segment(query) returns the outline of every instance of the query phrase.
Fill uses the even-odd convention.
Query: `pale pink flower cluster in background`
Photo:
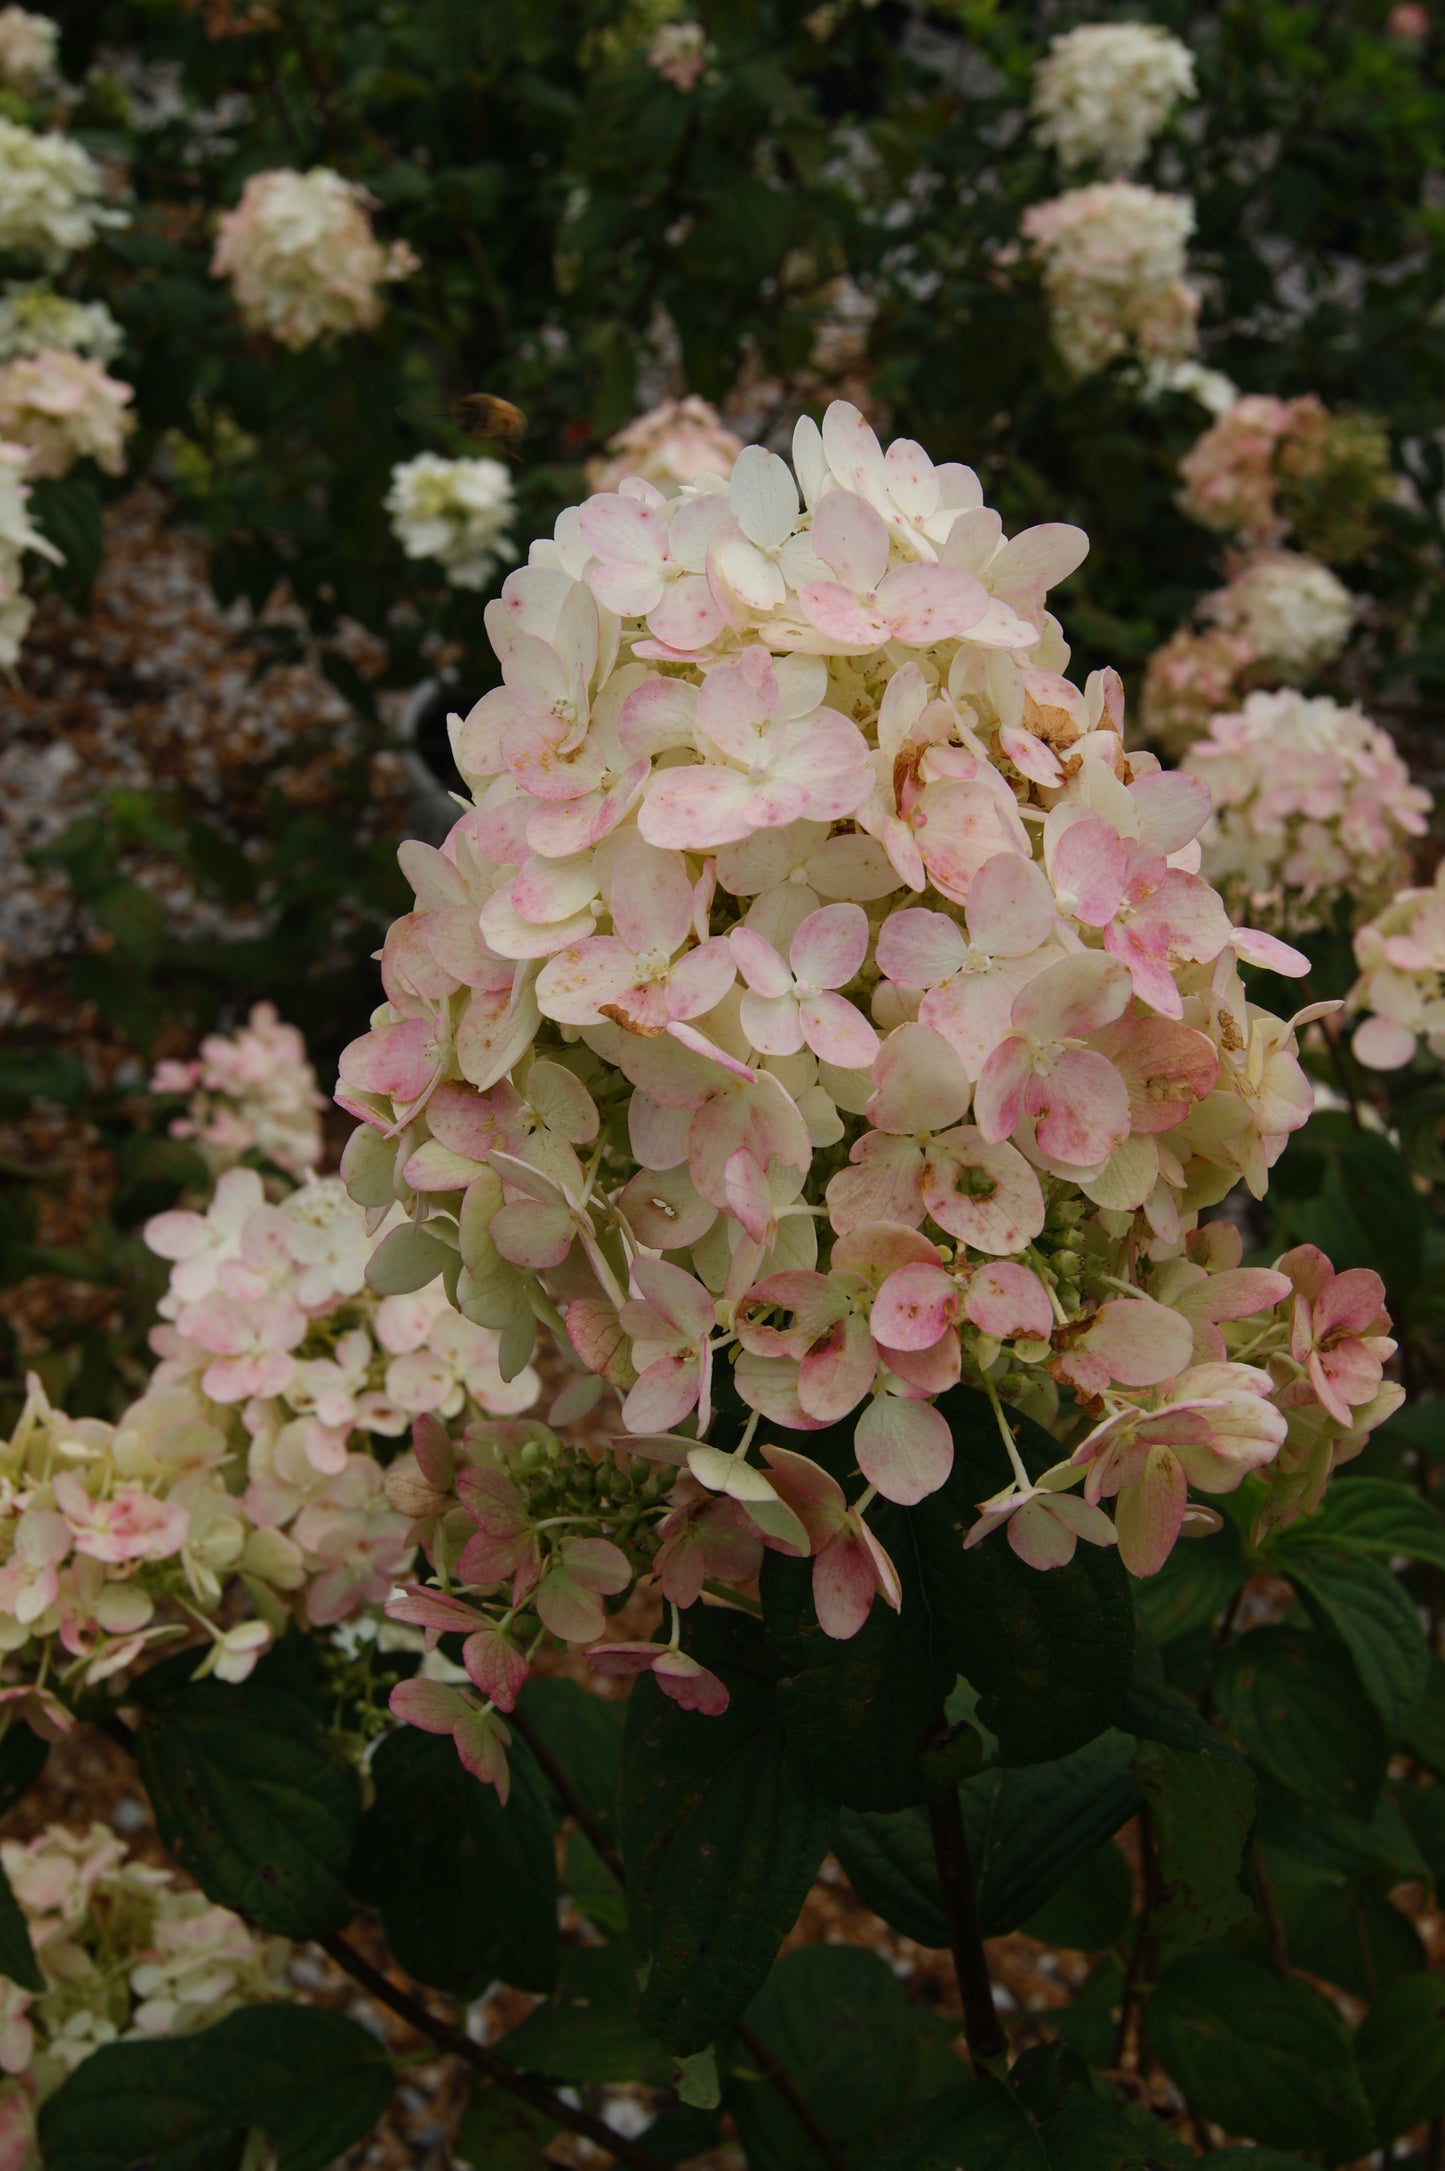
[[[687,94],[695,89],[707,66],[708,42],[704,26],[694,21],[662,23],[654,33],[646,55],[648,65],[677,90]]]
[[[690,395],[678,400],[669,400],[635,419],[607,441],[606,457],[588,463],[587,482],[593,494],[613,492],[629,477],[641,477],[668,498],[707,475],[727,477],[744,445],[722,422],[716,410],[702,398]]]
[[[885,452],[857,410],[840,402],[796,431],[793,468],[759,447],[672,500],[639,479],[566,511],[485,613],[504,679],[452,733],[474,801],[442,848],[401,848],[417,906],[388,932],[373,1028],[343,1053],[339,1099],[361,1119],[342,1172],[382,1237],[367,1277],[391,1295],[447,1272],[461,1313],[498,1333],[504,1375],[527,1364],[540,1317],[620,1399],[622,1432],[603,1469],[528,1424],[482,1428],[459,1457],[439,1423],[389,1484],[469,1610],[478,1690],[428,1683],[426,1716],[488,1778],[505,1770],[502,1722],[534,1629],[589,1641],[641,1563],[675,1608],[754,1565],[759,1544],[810,1557],[825,1631],[847,1637],[899,1584],[866,1519],[875,1498],[913,1506],[946,1482],[954,1446],[937,1398],[962,1381],[997,1404],[1004,1487],[987,1516],[1038,1567],[1116,1536],[1136,1573],[1157,1570],[1181,1528],[1210,1522],[1187,1498],[1269,1475],[1265,1516],[1299,1512],[1398,1397],[1381,1384],[1338,1417],[1293,1351],[1291,1274],[1241,1269],[1237,1234],[1198,1219],[1242,1180],[1254,1194],[1313,1104],[1290,1026],[1247,1000],[1240,961],[1300,975],[1307,961],[1268,933],[1236,929],[1198,867],[1208,789],[1123,746],[1121,687],[1109,671],[1076,688],[1047,590],[1079,565],[1087,539],[1058,524],[1006,539],[973,474],[900,439]],[[1013,1445],[1003,1401],[1057,1426],[1063,1459],[1035,1485]],[[660,1686],[715,1708],[718,1691],[682,1668],[673,1638],[599,1661],[653,1669]],[[860,1477],[846,1491],[806,1456],[807,1433],[847,1424]],[[718,1403],[747,1412],[724,1446],[711,1439]]]
[[[1351,1012],[1369,1012],[1355,1031],[1352,1045],[1356,1057],[1369,1068],[1382,1071],[1400,1069],[1411,1061],[1421,1039],[1434,1059],[1445,1060],[1445,868],[1440,867],[1431,887],[1403,889],[1376,917],[1357,931],[1353,943],[1360,976],[1348,1001]]]
[[[1329,924],[1338,899],[1346,900],[1355,920],[1366,916],[1395,891],[1410,871],[1411,840],[1426,833],[1431,794],[1414,786],[1390,736],[1356,708],[1288,690],[1252,693],[1241,711],[1213,717],[1207,736],[1192,746],[1181,767],[1207,783],[1215,809],[1201,836],[1203,870],[1235,912],[1282,934],[1303,933]]]
[[[298,1029],[280,1019],[273,1004],[255,1003],[246,1024],[232,1035],[208,1034],[194,1059],[161,1061],[152,1075],[151,1091],[160,1095],[188,1095],[187,1113],[171,1122],[171,1136],[195,1140],[211,1167],[219,1172],[250,1152],[296,1178],[319,1165],[323,1148],[321,1114],[326,1106]]]
[[[13,4],[0,8],[0,86],[25,98],[34,97],[50,83],[58,74],[59,23]]]
[[[1192,355],[1197,345],[1198,292],[1186,279],[1186,246],[1195,224],[1192,200],[1117,179],[1093,184],[1029,207],[1023,218],[1023,232],[1040,259],[1054,341],[1068,369],[1081,377],[1128,356],[1157,364]]]
[[[136,424],[128,409],[134,393],[131,386],[107,374],[99,363],[73,351],[47,347],[34,356],[23,356],[0,366],[0,435],[29,449],[29,474],[37,479],[63,477],[81,458],[90,458],[112,476],[122,473],[125,463],[125,440]]]
[[[254,1931],[236,1914],[212,1903],[170,1870],[134,1861],[112,1829],[96,1822],[84,1833],[54,1823],[29,1842],[0,1842],[0,1862],[27,1929],[46,1988],[33,1994],[8,1981],[0,1983],[0,2171],[38,2171],[34,2113],[90,2054],[108,2042],[187,2035],[240,2007],[285,1995],[284,1972],[290,1949],[284,1940]]]
[[[376,326],[383,313],[382,285],[410,277],[419,262],[405,242],[382,245],[371,228],[369,193],[329,168],[315,167],[304,173],[280,168],[251,176],[237,206],[221,217],[211,269],[216,276],[229,278],[244,322],[294,350]]]
[[[1209,427],[1179,465],[1184,484],[1181,502],[1186,512],[1203,525],[1256,545],[1276,544],[1284,539],[1288,524],[1278,504],[1280,448],[1315,433],[1328,419],[1322,404],[1313,394],[1287,400],[1268,395],[1246,394]]]

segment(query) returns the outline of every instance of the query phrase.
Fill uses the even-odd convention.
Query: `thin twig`
[[[966,2044],[976,2071],[1000,2065],[1007,2055],[1007,2039],[994,2002],[981,1929],[975,1886],[957,1786],[951,1784],[928,1795],[928,1816],[963,2013]]]
[[[508,1723],[523,1740],[596,1855],[623,1889],[628,1880],[621,1855],[565,1770],[519,1708],[508,1715]],[[733,2033],[766,2079],[774,2086],[832,2171],[845,2171],[845,2160],[835,2140],[823,2127],[778,2058],[749,2024],[741,2020],[733,2023]]]
[[[1126,1967],[1112,2064],[1124,2067],[1136,2012],[1141,2015],[1135,2051],[1135,2068],[1142,2075],[1147,2067],[1147,2051],[1143,2036],[1141,1983],[1148,1984],[1158,1966],[1157,1940],[1152,1933],[1152,1917],[1157,1903],[1159,1883],[1157,1857],[1152,1824],[1147,1807],[1139,1810],[1137,1824],[1143,1880],[1143,1908],[1139,1928]]]
[[[493,2051],[475,2042],[437,2015],[418,1998],[397,1986],[338,1933],[315,1940],[336,1964],[378,2002],[384,2004],[438,2046],[532,2106],[560,2126],[585,2137],[636,2171],[663,2171],[662,2160],[586,2112],[565,2103],[539,2081],[515,2070]]]

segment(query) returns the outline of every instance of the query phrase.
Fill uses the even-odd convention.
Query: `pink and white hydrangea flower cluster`
[[[624,480],[640,477],[669,498],[707,474],[727,479],[744,444],[723,422],[714,407],[699,397],[692,395],[664,402],[627,424],[606,442],[605,456],[588,463],[587,482],[592,493],[615,492]]]
[[[216,276],[229,278],[245,324],[295,351],[378,325],[384,312],[383,285],[408,278],[418,267],[418,258],[404,241],[383,245],[373,233],[370,216],[373,200],[365,189],[327,167],[315,167],[304,173],[283,167],[251,176],[237,206],[221,217],[211,269]]]
[[[97,1419],[71,1419],[53,1408],[34,1379],[17,1427],[0,1449],[0,1653],[18,1666],[26,1684],[0,1690],[5,1702],[19,1699],[41,1729],[66,1730],[69,1715],[45,1684],[92,1686],[124,1671],[151,1646],[199,1626],[210,1640],[200,1668],[228,1680],[244,1679],[272,1638],[262,1617],[219,1627],[212,1618],[239,1578],[273,1611],[277,1593],[299,1586],[306,1572],[293,1542],[252,1525],[236,1492],[243,1466],[226,1431],[191,1388],[157,1383],[113,1425]]]
[[[1129,1565],[1151,1573],[1186,1520],[1187,1490],[1226,1491],[1297,1443],[1312,1482],[1374,1422],[1391,1389],[1323,1405],[1292,1337],[1291,1271],[1247,1272],[1199,1216],[1241,1181],[1254,1193],[1313,1103],[1290,1025],[1248,1001],[1241,962],[1299,975],[1307,962],[1270,934],[1236,929],[1199,869],[1207,787],[1123,746],[1121,687],[1109,671],[1076,688],[1046,594],[1085,554],[1082,532],[1055,524],[1007,540],[973,473],[901,440],[884,450],[858,411],[841,402],[796,432],[793,469],[760,447],[671,501],[640,480],[566,511],[485,614],[504,679],[452,732],[474,802],[441,848],[401,848],[417,908],[392,926],[381,959],[386,1002],[342,1059],[339,1099],[361,1119],[342,1170],[375,1226],[404,1209],[367,1270],[389,1292],[442,1276],[463,1315],[498,1332],[504,1374],[528,1363],[539,1319],[620,1399],[622,1433],[606,1465],[628,1536],[595,1507],[537,1510],[516,1475],[554,1466],[535,1430],[490,1436],[465,1470],[439,1424],[403,1503],[421,1528],[471,1524],[450,1583],[472,1592],[478,1690],[429,1685],[427,1723],[456,1734],[472,1767],[496,1777],[521,1619],[556,1570],[567,1600],[541,1627],[588,1638],[664,1527],[704,1562],[663,1590],[674,1607],[747,1569],[706,1564],[770,1545],[812,1557],[823,1626],[846,1637],[898,1583],[866,1520],[874,1499],[914,1505],[946,1482],[954,1448],[936,1399],[962,1380],[994,1399],[1013,1477],[988,1514],[1038,1566],[1116,1534],[1100,1502],[1118,1496]],[[1013,1449],[1002,1400],[1051,1420],[1078,1453],[1035,1487]],[[806,1455],[807,1433],[849,1424],[861,1487],[852,1498]],[[600,1661],[650,1667],[675,1694],[716,1698],[688,1672],[675,1636]],[[712,1439],[719,1402],[745,1414],[726,1448]],[[579,1488],[601,1486],[595,1458],[567,1452]]]
[[[1204,780],[1215,809],[1200,838],[1204,872],[1235,912],[1281,934],[1303,933],[1329,924],[1338,899],[1347,900],[1357,921],[1394,893],[1410,870],[1411,840],[1425,834],[1432,802],[1429,793],[1413,784],[1390,736],[1357,708],[1287,690],[1251,694],[1241,711],[1213,717],[1207,737],[1193,745],[1181,767]]]
[[[202,1040],[198,1056],[182,1061],[167,1059],[156,1066],[150,1083],[153,1094],[188,1096],[187,1112],[171,1121],[170,1135],[195,1141],[210,1166],[219,1173],[250,1153],[297,1179],[320,1164],[323,1150],[321,1115],[326,1106],[299,1030],[280,1019],[274,1005],[260,1001],[252,1007],[247,1023],[232,1035],[212,1034]]]
[[[1196,221],[1191,199],[1115,179],[1096,183],[1031,206],[1023,217],[1023,232],[1040,260],[1055,344],[1070,373],[1081,378],[1127,356],[1151,365],[1189,357],[1197,346],[1198,293],[1186,277],[1186,249]]]
[[[109,2042],[182,2036],[209,2025],[237,2008],[285,1995],[286,1941],[254,1931],[232,1911],[213,1904],[170,1870],[133,1860],[114,1831],[96,1822],[84,1833],[54,1823],[30,1841],[0,1843],[0,1861],[25,1923],[45,1987],[34,1994],[9,1981],[0,1983],[0,2171],[40,2171],[34,2116],[49,2096],[97,2049]]]
[[[1209,427],[1179,464],[1184,487],[1180,500],[1185,511],[1200,524],[1257,546],[1276,545],[1284,540],[1289,524],[1279,504],[1281,459],[1286,449],[1315,439],[1329,420],[1323,405],[1314,394],[1288,400],[1265,394],[1244,394]]]
[[[109,375],[98,362],[64,348],[48,347],[33,356],[22,356],[0,366],[0,436],[29,449],[28,475],[37,479],[64,477],[81,458],[90,458],[108,474],[119,475],[125,467],[125,440],[136,424],[128,410],[134,394],[131,385]]]
[[[1378,915],[1355,933],[1354,946],[1360,976],[1347,1003],[1351,1013],[1368,1012],[1354,1033],[1352,1048],[1358,1060],[1378,1072],[1401,1069],[1411,1061],[1421,1040],[1436,1061],[1445,1060],[1445,866],[1437,868],[1433,886],[1402,889]]]
[[[400,1437],[417,1415],[509,1415],[529,1408],[539,1384],[529,1368],[504,1381],[498,1365],[499,1336],[457,1314],[438,1285],[380,1300],[364,1281],[376,1240],[338,1178],[312,1180],[272,1205],[254,1171],[237,1167],[224,1174],[204,1215],[180,1209],[153,1218],[145,1233],[151,1248],[174,1264],[151,1343],[160,1359],[153,1382],[198,1392],[224,1421],[232,1413],[247,1439],[245,1489],[239,1505],[251,1529],[285,1551],[312,1624],[332,1623],[384,1598],[412,1555],[404,1519],[388,1506],[370,1438]]]

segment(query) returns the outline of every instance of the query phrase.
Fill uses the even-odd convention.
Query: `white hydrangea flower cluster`
[[[60,26],[50,19],[13,4],[0,9],[0,87],[27,99],[35,96],[57,78]]]
[[[24,477],[30,456],[27,448],[0,441],[0,670],[14,668],[33,613],[33,602],[22,592],[23,558],[30,552],[56,563],[62,562],[61,554],[32,524],[27,509],[30,491]]]
[[[395,467],[385,504],[396,536],[409,559],[438,561],[452,586],[473,590],[484,588],[503,564],[514,562],[516,551],[509,529],[515,513],[515,494],[510,474],[502,462],[490,457],[450,458],[427,451]]]
[[[125,209],[106,203],[103,172],[84,147],[58,132],[38,133],[0,116],[0,254],[37,259],[49,270],[59,269],[76,253],[90,246],[102,231],[129,223]]]
[[[1366,1067],[1384,1072],[1402,1068],[1412,1060],[1421,1039],[1436,1062],[1445,1060],[1445,865],[1441,863],[1431,887],[1408,888],[1398,893],[1378,916],[1357,931],[1353,945],[1360,976],[1347,1003],[1351,1013],[1367,1012],[1352,1040],[1354,1054]]]
[[[230,1910],[213,1904],[169,1869],[137,1862],[111,1828],[95,1822],[83,1833],[54,1823],[29,1842],[0,1842],[0,1861],[26,1924],[45,1988],[34,1994],[7,1980],[0,1983],[0,2171],[39,2171],[34,2114],[67,2077],[99,2047],[120,2040],[182,2036],[213,2023],[239,2007],[286,1995],[287,1941],[255,1931]]]
[[[693,394],[678,400],[668,400],[631,421],[607,442],[605,457],[588,462],[587,482],[592,493],[615,491],[624,479],[638,476],[670,498],[708,474],[727,477],[743,447],[742,440],[723,423],[714,406]]]
[[[374,235],[369,217],[372,200],[365,189],[329,168],[315,167],[304,173],[284,167],[252,175],[238,205],[221,217],[211,268],[214,275],[229,278],[245,324],[295,351],[377,325],[384,311],[382,285],[409,277],[419,262],[404,241],[385,246]]]
[[[212,1034],[203,1039],[195,1059],[161,1061],[151,1077],[151,1092],[161,1095],[186,1094],[189,1107],[169,1125],[171,1136],[193,1140],[217,1175],[251,1152],[297,1179],[320,1165],[323,1149],[321,1115],[326,1106],[299,1030],[280,1019],[273,1003],[259,1002],[252,1007],[247,1024],[232,1035]]]
[[[49,347],[0,365],[0,438],[28,447],[30,457],[27,473],[36,478],[62,478],[81,458],[89,458],[112,476],[124,472],[126,439],[136,426],[128,410],[134,396],[132,386],[108,375],[99,363],[67,349]]]
[[[1186,247],[1195,222],[1192,200],[1118,179],[1092,184],[1030,207],[1023,219],[1023,232],[1039,257],[1055,343],[1070,372],[1083,377],[1131,354],[1147,365],[1185,359],[1197,346],[1198,293],[1186,278]]]
[[[1204,872],[1236,914],[1285,935],[1307,932],[1328,925],[1337,899],[1347,897],[1357,918],[1366,915],[1397,888],[1410,870],[1410,840],[1425,833],[1432,801],[1428,792],[1412,784],[1390,736],[1357,708],[1287,690],[1252,693],[1241,711],[1212,718],[1208,736],[1195,744],[1181,766],[1209,786],[1214,811],[1200,838]]]
[[[44,349],[60,349],[86,356],[104,366],[114,360],[124,346],[124,333],[104,301],[82,302],[60,294],[42,281],[8,283],[0,300],[0,363],[37,355]]]
[[[1035,69],[1032,103],[1038,141],[1053,148],[1064,171],[1093,164],[1110,178],[1132,172],[1141,164],[1177,102],[1195,95],[1194,58],[1188,47],[1161,26],[1150,22],[1088,23],[1055,37]]]
[[[1262,550],[1244,559],[1225,587],[1206,598],[1200,607],[1203,618],[1246,641],[1256,665],[1293,684],[1313,675],[1339,655],[1348,640],[1356,611],[1350,591],[1326,565],[1302,553],[1285,549]]]

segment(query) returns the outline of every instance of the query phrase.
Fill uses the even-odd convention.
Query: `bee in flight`
[[[518,447],[527,427],[527,418],[524,412],[511,402],[484,392],[466,394],[452,403],[446,412],[472,442],[496,439],[514,460],[521,460]]]

